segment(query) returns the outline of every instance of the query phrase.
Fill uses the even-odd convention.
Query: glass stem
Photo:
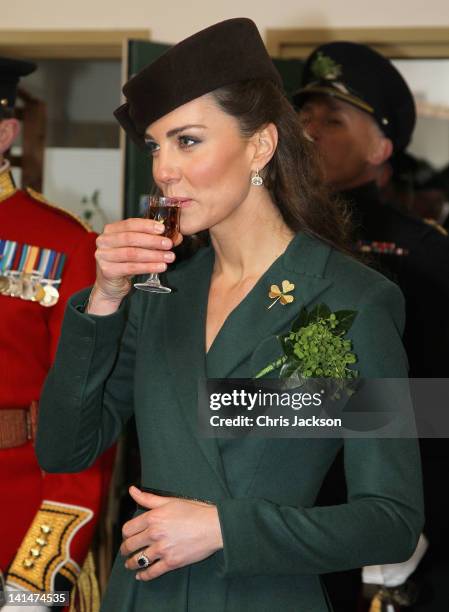
[[[151,283],[151,284],[160,286],[160,281],[159,277],[157,273],[151,273],[148,278],[147,281],[147,283]]]

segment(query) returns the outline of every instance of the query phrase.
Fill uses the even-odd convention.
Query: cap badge
[[[331,80],[335,80],[339,78],[342,74],[342,67],[336,63],[333,59],[327,56],[320,52],[318,52],[316,58],[312,64],[311,68],[313,75],[319,79]]]

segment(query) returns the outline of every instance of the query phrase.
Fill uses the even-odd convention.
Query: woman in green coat
[[[75,295],[68,308],[56,362],[48,378],[41,403],[37,453],[43,469],[50,471],[81,471],[118,438],[126,420],[135,414],[140,446],[143,491],[132,487],[130,493],[141,509],[123,527],[123,540],[102,606],[103,611],[176,612],[270,612],[274,611],[321,612],[332,609],[319,580],[323,573],[369,565],[404,561],[414,551],[423,523],[419,456],[415,439],[214,439],[200,436],[197,422],[198,380],[209,378],[252,378],[282,352],[276,336],[289,330],[301,308],[326,303],[332,311],[351,309],[357,313],[349,334],[361,377],[407,377],[406,359],[400,338],[404,322],[402,294],[392,283],[345,254],[345,219],[323,190],[317,163],[297,124],[295,113],[281,92],[280,81],[253,22],[236,18],[211,27],[181,42],[124,86],[127,101],[115,114],[130,136],[151,151],[154,181],[164,195],[182,200],[179,240],[208,229],[211,243],[180,264],[174,264],[173,242],[161,235],[161,225],[148,219],[129,219],[108,225],[97,241],[97,280],[92,290]],[[326,507],[313,506],[320,486],[343,443],[348,496],[346,504]],[[167,271],[163,280],[175,290],[168,295],[131,292],[133,275]],[[273,302],[273,285],[281,286],[287,280],[290,298]]]

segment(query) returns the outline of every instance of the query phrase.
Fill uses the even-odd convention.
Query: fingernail
[[[135,577],[136,580],[141,580],[139,573],[137,573]]]
[[[170,262],[174,261],[175,257],[174,253],[165,253],[163,257],[165,261]]]
[[[161,244],[162,244],[163,247],[167,247],[167,248],[171,247],[171,240],[167,239],[163,239]]]
[[[163,233],[165,230],[165,226],[163,222],[155,222],[154,224],[154,228],[155,232],[159,233]]]
[[[167,269],[167,265],[164,263],[160,263],[156,264],[157,271],[163,272],[164,271]]]

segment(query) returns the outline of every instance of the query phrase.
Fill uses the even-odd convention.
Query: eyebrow
[[[166,136],[170,138],[185,130],[195,128],[206,129],[206,126],[201,124],[188,124],[177,128],[175,128],[167,132]],[[155,139],[151,136],[152,135],[147,133],[145,136],[145,139],[149,140],[153,140]]]

